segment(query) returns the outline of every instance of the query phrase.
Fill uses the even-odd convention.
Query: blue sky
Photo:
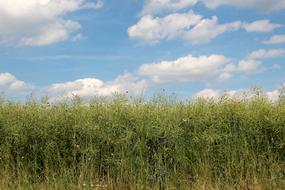
[[[5,97],[13,99],[23,99],[33,92],[36,96],[67,97],[78,95],[83,97],[104,96],[117,92],[123,93],[127,91],[132,95],[149,94],[165,89],[169,94],[173,92],[184,98],[196,96],[217,97],[225,90],[234,95],[241,91],[257,85],[262,86],[271,98],[276,98],[280,85],[285,82],[285,0],[270,1],[266,0],[235,0],[231,1],[219,0],[124,0],[120,1],[110,0],[91,1],[85,0],[32,0],[28,1],[20,0],[8,1],[0,0],[0,90]]]

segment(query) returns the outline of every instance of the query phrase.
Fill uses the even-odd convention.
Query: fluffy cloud
[[[244,8],[253,8],[263,12],[269,12],[281,10],[285,8],[285,0],[199,0],[203,2],[204,2],[207,7],[211,8],[215,8],[222,5],[227,5],[239,7]]]
[[[30,1],[22,0],[0,0],[0,42],[5,43],[14,43],[22,45],[34,45],[38,46],[43,45],[47,45],[69,39],[77,32],[80,27],[80,23],[65,19],[66,14],[74,12],[79,10],[88,8],[95,9],[102,7],[102,1],[93,2],[88,2],[85,0],[28,0]]]
[[[56,97],[71,97],[75,95],[82,97],[86,97],[86,98],[94,96],[107,96],[117,92],[118,93],[123,93],[127,91],[131,94],[135,95],[139,95],[144,91],[147,86],[147,82],[144,80],[140,80],[135,76],[128,73],[119,76],[113,81],[105,82],[101,80],[94,78],[89,78],[81,79],[74,81],[63,83],[54,84],[50,86],[47,90],[51,94]]]
[[[196,14],[192,11],[186,13],[176,13],[168,15],[164,17],[154,17],[150,15],[146,15],[141,18],[138,23],[132,26],[128,29],[128,33],[130,38],[140,40],[149,43],[153,44],[165,39],[167,40],[176,39],[181,39],[190,43],[195,44],[201,44],[210,42],[211,40],[224,33],[230,31],[234,31],[244,29],[249,32],[269,32],[281,26],[281,25],[272,23],[268,20],[261,20],[250,23],[243,23],[239,21],[231,22],[232,23],[219,24],[217,16],[208,19],[204,18],[200,15]]]
[[[214,16],[210,19],[203,19],[194,27],[190,30],[184,32],[184,34],[183,38],[189,42],[193,44],[202,44],[210,42],[211,40],[224,33],[230,31],[235,31],[239,29],[241,25],[241,22],[237,21],[237,22],[228,23],[224,24],[219,24],[218,22],[218,18]]]
[[[217,77],[223,80],[230,78],[233,71],[235,67],[230,60],[225,57],[221,55],[213,55],[207,56],[193,57],[192,55],[188,55],[188,56],[180,58],[176,60],[172,61],[163,61],[159,63],[147,64],[142,65],[139,69],[138,72],[139,75],[149,77],[153,81],[157,83],[180,82],[192,82],[197,81],[204,80]]]
[[[285,35],[275,35],[273,36],[269,39],[264,41],[265,44],[278,44],[285,43]]]
[[[16,80],[16,78],[12,75],[9,73],[0,73],[0,86],[7,85],[5,84],[10,83]]]
[[[32,87],[31,85],[23,81],[18,80],[15,76],[9,73],[0,73],[0,90],[5,93],[9,93],[23,91],[31,89]]]
[[[153,16],[149,15],[143,16],[137,24],[133,26],[128,29],[128,33],[130,37],[135,39],[139,39],[152,43],[156,43],[163,39],[173,39],[184,35],[187,30],[189,29],[200,22],[202,17],[200,15],[196,15],[194,12],[190,11],[191,12],[180,14],[171,14],[167,16],[162,18],[156,17],[154,18]]]
[[[247,59],[245,60],[241,60],[238,65],[238,69],[239,71],[247,74],[251,74],[260,72],[264,70],[265,69],[262,65],[262,62],[258,60],[251,59]]]
[[[261,50],[253,51],[249,56],[249,58],[252,59],[258,59],[273,58],[278,57],[285,56],[285,49],[269,49],[271,50],[259,49]]]
[[[244,23],[243,28],[248,32],[270,32],[278,28],[282,27],[284,26],[280,24],[276,24],[272,23],[268,20],[257,20],[259,21],[255,21],[251,23]]]
[[[204,89],[200,91],[193,96],[196,98],[200,98],[209,99],[213,98],[211,99],[216,99],[220,98],[222,93],[220,92],[222,91],[210,89]]]
[[[254,97],[256,93],[254,89],[240,89],[236,90],[224,91],[212,89],[204,89],[195,94],[194,97],[195,98],[213,99],[216,100],[226,95],[228,97],[234,99],[245,99]],[[268,99],[272,101],[277,101],[278,99],[280,94],[278,90],[274,90],[272,91],[264,92],[264,95],[267,96]]]
[[[20,45],[34,46],[38,46],[49,45],[57,42],[64,41],[70,38],[70,32],[76,31],[80,28],[80,24],[76,22],[70,21],[61,22],[63,21],[59,22],[50,24],[52,25],[44,26],[42,27],[37,35],[28,37],[23,37],[19,42]]]
[[[262,60],[264,59],[273,58],[284,56],[285,56],[285,49],[271,49],[269,50],[261,49],[259,50],[258,50],[251,52],[245,60],[241,60],[238,65],[238,70],[247,74],[257,73],[263,71],[267,70],[266,69],[262,64]]]
[[[168,11],[176,11],[184,8],[189,7],[196,4],[198,0],[147,0],[141,14],[142,15],[154,14],[159,13],[165,10]]]

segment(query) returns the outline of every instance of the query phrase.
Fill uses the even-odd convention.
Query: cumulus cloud
[[[284,56],[285,56],[285,49],[271,49],[269,50],[261,49],[259,50],[253,51],[249,56],[250,59],[257,59],[274,58]]]
[[[222,91],[210,89],[204,89],[198,92],[193,96],[196,98],[212,99],[216,99],[220,98],[222,93],[220,92]]]
[[[38,46],[49,45],[58,42],[64,41],[70,38],[70,32],[76,31],[80,28],[80,24],[76,22],[70,21],[65,21],[63,22],[61,21],[47,26],[43,26],[43,28],[41,28],[41,30],[38,35],[34,36],[24,37],[20,39],[19,44],[21,45],[34,46]]]
[[[0,0],[0,42],[5,43],[15,43],[19,45],[34,45],[38,46],[51,44],[72,38],[80,27],[80,23],[65,18],[66,14],[88,8],[95,9],[102,7],[102,1],[93,2],[89,2],[86,0],[28,0],[30,1],[22,0]]]
[[[271,67],[267,67],[263,65],[263,60],[278,57],[285,56],[285,49],[273,49],[267,50],[261,49],[252,52],[246,57],[238,62],[234,62],[230,59],[222,55],[215,55],[203,56],[195,57],[190,55],[176,59],[178,60],[166,61],[162,61],[157,63],[145,64],[140,66],[137,72],[138,75],[148,78],[155,83],[170,83],[177,82],[181,83],[190,82],[205,81],[211,79],[217,79],[221,81],[225,81],[231,79],[233,75],[240,74],[253,74],[263,72],[271,68],[271,69],[278,68],[280,65],[275,64]]]
[[[242,99],[248,99],[253,97],[257,94],[256,93],[255,89],[242,89],[225,91],[213,89],[211,89],[207,88],[209,89],[204,89],[198,92],[194,95],[194,98],[198,98],[209,99],[217,100],[222,97],[225,96],[229,97],[229,98],[241,100]],[[277,101],[279,98],[279,94],[280,96],[279,90],[272,90],[274,91],[270,91],[264,92],[264,94],[268,99],[272,101]]]
[[[141,15],[155,14],[164,11],[176,11],[184,8],[193,6],[194,5],[199,1],[197,0],[147,0],[141,13]]]
[[[189,13],[176,13],[170,14],[164,17],[154,17],[151,15],[145,15],[134,25],[128,28],[128,34],[130,38],[140,40],[144,42],[152,44],[157,43],[162,40],[166,40],[179,39],[186,41],[193,44],[201,44],[209,42],[218,36],[226,32],[239,30],[244,29],[249,32],[269,32],[281,26],[281,25],[272,23],[268,20],[261,20],[249,23],[238,21],[228,23],[220,24],[216,15],[211,18],[204,18],[200,15],[196,14],[192,11],[187,12]]]
[[[32,85],[29,84],[23,81],[19,80],[13,75],[9,73],[0,73],[0,91],[5,93],[9,93],[23,91],[27,90],[32,89]]]
[[[278,44],[285,43],[285,35],[275,35],[273,36],[269,39],[264,41],[264,44]]]
[[[10,83],[16,80],[15,76],[14,76],[9,73],[0,73],[0,86],[7,85],[5,84]]]
[[[251,23],[244,23],[243,28],[248,32],[270,32],[278,28],[283,27],[283,25],[279,24],[271,23],[270,20],[257,20],[259,21],[255,21]]]
[[[149,77],[153,82],[160,83],[183,82],[191,82],[204,80],[217,77],[223,80],[230,78],[233,71],[235,67],[231,62],[231,60],[221,55],[215,55],[195,57],[191,55],[187,55],[189,56],[179,58],[179,59],[172,61],[163,61],[159,63],[147,64],[142,65],[139,69],[138,72],[139,75]]]
[[[123,93],[127,92],[133,95],[140,95],[147,87],[147,83],[145,80],[141,80],[137,77],[129,73],[125,73],[125,74],[118,76],[115,80],[111,81],[105,82],[99,79],[93,78],[89,78],[81,79],[64,83],[52,84],[46,91],[50,93],[54,96],[61,97],[72,97],[75,95],[86,98],[96,96],[108,96],[114,93]]]
[[[191,30],[185,31],[183,38],[189,42],[193,44],[202,44],[210,42],[212,40],[218,36],[226,32],[231,31],[235,31],[239,29],[242,23],[238,21],[224,24],[219,24],[218,22],[218,18],[215,16],[210,19],[203,19],[194,27]]]
[[[154,17],[150,15],[143,16],[137,24],[133,26],[128,29],[128,33],[130,37],[131,38],[143,40],[152,43],[156,43],[163,39],[173,39],[184,35],[186,31],[192,27],[200,22],[202,17],[201,16],[196,14],[192,11],[191,11],[187,13],[175,14],[171,14],[165,17],[160,18],[158,17]]]
[[[262,62],[258,60],[251,59],[247,59],[245,60],[241,60],[238,65],[238,69],[239,71],[247,74],[251,74],[260,72],[264,70],[265,69],[262,65]]]
[[[277,11],[281,10],[285,8],[285,0],[199,0],[201,1],[209,8],[215,8],[219,6],[226,5],[239,7],[244,8],[253,8],[259,10],[257,11],[268,12]]]
[[[285,49],[273,49],[267,50],[263,49],[259,49],[259,50],[254,51],[249,54],[246,59],[240,61],[238,65],[238,71],[248,74],[256,73],[264,71],[268,69],[262,65],[262,60],[271,58],[275,58],[285,56]],[[273,67],[274,68],[278,67],[279,66],[275,64]]]

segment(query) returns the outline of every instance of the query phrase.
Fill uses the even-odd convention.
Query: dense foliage
[[[213,100],[200,100],[185,102],[181,102],[158,96],[150,101],[135,100],[127,101],[122,96],[112,100],[96,99],[87,104],[76,98],[71,102],[63,102],[50,105],[46,99],[40,102],[30,101],[25,104],[9,102],[1,100],[0,107],[0,189],[282,189],[285,185],[285,102],[281,99],[276,102],[272,102],[261,96],[245,100],[234,100],[224,97],[217,101]]]

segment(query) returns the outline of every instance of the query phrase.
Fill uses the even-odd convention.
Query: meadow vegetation
[[[270,101],[260,93],[249,99],[231,99],[225,96],[218,100],[200,99],[182,102],[168,96],[157,95],[147,101],[141,98],[129,99],[124,96],[117,96],[111,99],[105,98],[95,98],[87,103],[78,98],[68,101],[57,102],[50,105],[46,97],[40,101],[30,100],[23,104],[4,100],[0,100],[0,189],[71,189],[116,189],[120,190],[135,189],[228,189],[281,189],[285,187],[285,101],[283,96],[276,102]]]

